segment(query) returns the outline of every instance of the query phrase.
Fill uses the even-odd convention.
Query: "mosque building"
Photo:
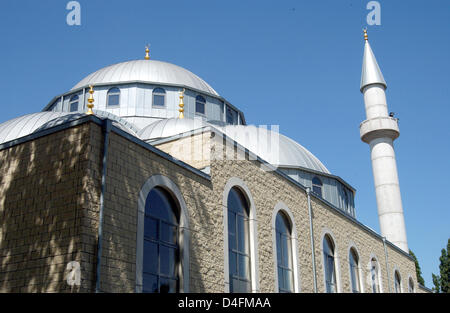
[[[144,59],[124,62],[105,67],[87,76],[68,91],[55,97],[39,112],[18,117],[0,124],[0,292],[7,292],[254,292],[348,293],[353,292],[427,292],[425,288],[417,283],[415,262],[409,254],[393,142],[399,135],[398,120],[389,115],[385,93],[387,86],[365,34],[363,66],[360,90],[364,98],[367,118],[360,126],[361,141],[369,144],[373,168],[381,235],[358,221],[354,198],[356,190],[345,180],[328,170],[322,162],[303,146],[274,129],[247,125],[244,112],[228,101],[197,75],[177,65],[150,59],[148,47]]]

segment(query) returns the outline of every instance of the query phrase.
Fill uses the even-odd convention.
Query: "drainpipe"
[[[384,237],[382,237],[384,247],[385,257],[386,266],[387,270],[388,284],[389,293],[392,293],[390,279],[389,267],[388,258],[388,254],[386,244],[386,238]]]
[[[311,189],[308,187],[306,189],[308,205],[309,215],[310,231],[310,235],[312,254],[312,259],[313,275],[313,279],[314,293],[317,293],[317,280],[316,275],[315,254],[315,250],[313,234],[312,212],[312,210],[310,196]]]
[[[109,134],[111,129],[111,120],[105,119],[102,126],[104,141],[103,151],[102,170],[101,190],[100,199],[99,219],[98,238],[97,256],[96,281],[96,287],[95,292],[98,293],[100,292],[100,281],[102,249],[102,231],[103,225],[104,203],[104,197],[106,186],[106,178],[107,158],[109,138]]]

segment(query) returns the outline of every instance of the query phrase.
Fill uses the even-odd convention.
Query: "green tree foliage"
[[[447,244],[447,249],[442,249],[441,252],[440,263],[439,267],[440,271],[440,275],[432,274],[433,282],[434,286],[433,291],[437,293],[441,292],[442,293],[450,293],[450,237]]]
[[[409,253],[413,258],[415,262],[416,270],[416,275],[418,283],[422,285],[423,286],[425,286],[425,282],[422,276],[421,269],[418,260],[412,250],[409,250]]]

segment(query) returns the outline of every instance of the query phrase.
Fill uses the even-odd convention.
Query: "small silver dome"
[[[0,125],[0,144],[20,138],[31,134],[40,131],[60,125],[86,116],[86,114],[82,112],[75,113],[63,112],[39,112],[21,116],[7,121],[1,124]],[[100,118],[105,117],[113,120],[113,125],[134,136],[136,136],[138,129],[126,121],[110,113],[96,110],[94,110],[95,115]]]
[[[200,119],[192,119],[188,118],[180,119],[173,118],[162,120],[151,124],[140,131],[137,135],[143,140],[148,141],[171,137],[183,133],[206,127],[210,127],[232,139],[268,163],[282,167],[301,167],[325,173],[330,174],[328,170],[321,162],[321,161],[305,148],[293,140],[283,135],[264,128],[258,127],[251,125],[234,125],[220,126],[211,124]]]
[[[123,83],[130,82],[142,82],[158,84],[164,84],[186,86],[217,96],[219,95],[211,86],[199,77],[191,72],[179,66],[165,62],[154,60],[134,60],[108,66],[88,75],[72,88],[72,90],[90,85]]]

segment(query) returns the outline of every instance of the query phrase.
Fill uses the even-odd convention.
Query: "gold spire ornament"
[[[362,31],[364,31],[364,37],[365,41],[369,41],[368,40],[367,28],[366,28]]]
[[[179,118],[182,119],[184,118],[184,103],[183,101],[185,89],[183,87],[183,90],[179,92],[180,103],[179,104],[180,109],[179,110],[180,114],[179,112]]]
[[[146,48],[145,53],[146,51],[145,60],[150,60],[149,51],[149,45],[147,45]]]
[[[88,109],[86,113],[88,115],[93,115],[94,113],[92,109],[94,106],[94,101],[93,94],[94,92],[93,87],[92,85],[88,86],[90,87],[89,94],[90,94],[88,99],[88,103],[87,105]]]

